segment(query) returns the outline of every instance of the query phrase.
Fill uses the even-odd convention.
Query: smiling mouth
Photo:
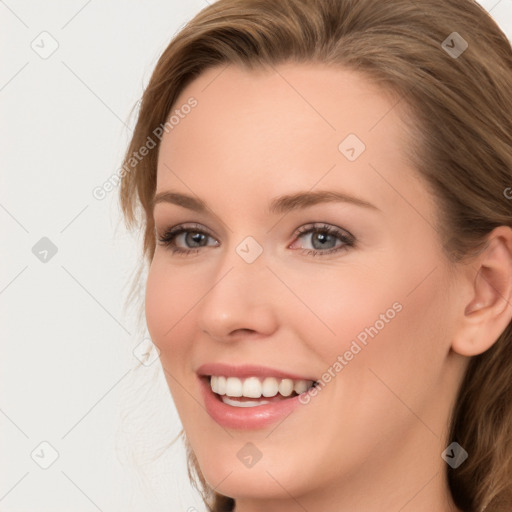
[[[263,378],[252,376],[246,378],[230,377],[219,375],[211,375],[206,377],[213,393],[217,395],[222,402],[233,407],[254,407],[285,400],[292,398],[306,392],[317,384],[317,382],[310,380],[268,377]]]

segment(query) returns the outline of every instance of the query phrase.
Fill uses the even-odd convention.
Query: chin
[[[210,486],[220,493],[233,498],[273,499],[289,497],[283,489],[295,496],[301,494],[307,485],[311,483],[311,478],[307,476],[319,473],[313,469],[314,463],[307,454],[294,453],[292,444],[288,445],[273,445],[268,441],[256,440],[252,444],[248,435],[229,438],[224,431],[225,440],[213,442],[204,438],[195,443],[191,438],[190,443],[198,462],[202,474]]]
[[[237,499],[276,499],[289,497],[288,493],[294,496],[299,494],[300,483],[296,480],[297,470],[289,467],[266,465],[261,461],[251,468],[241,468],[238,463],[236,466],[225,464],[218,466],[205,467],[202,472],[210,486],[222,494]]]

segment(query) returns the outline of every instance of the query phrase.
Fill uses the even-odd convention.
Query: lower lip
[[[223,402],[218,395],[212,391],[208,378],[200,377],[199,380],[207,412],[218,424],[226,428],[241,429],[261,429],[283,419],[299,406],[302,404],[299,400],[300,395],[280,401],[258,406],[250,407],[237,407],[228,405]]]

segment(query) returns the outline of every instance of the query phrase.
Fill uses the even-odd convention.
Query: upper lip
[[[218,375],[220,376],[244,378],[253,376],[260,377],[274,377],[284,379],[286,378],[294,380],[309,380],[314,381],[317,379],[311,377],[297,374],[275,368],[263,366],[246,364],[247,365],[231,365],[231,364],[216,362],[218,363],[209,363],[199,366],[195,372],[200,376],[205,376]]]

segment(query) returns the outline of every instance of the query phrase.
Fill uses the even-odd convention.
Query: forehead
[[[377,175],[395,174],[407,166],[403,149],[407,137],[400,119],[399,101],[358,73],[337,67],[315,64],[288,63],[274,68],[247,70],[232,65],[208,69],[184,89],[173,106],[177,122],[169,132],[164,134],[159,153],[157,191],[172,188],[207,195],[222,183],[224,199],[229,200],[229,190],[236,190],[239,195],[243,183],[248,193],[264,185],[266,191],[274,194],[312,187],[321,179],[322,188],[340,186],[352,191],[366,191],[366,197],[389,194],[389,184]],[[195,107],[182,109],[192,98],[197,102]],[[401,180],[406,180],[411,173],[402,172]]]

